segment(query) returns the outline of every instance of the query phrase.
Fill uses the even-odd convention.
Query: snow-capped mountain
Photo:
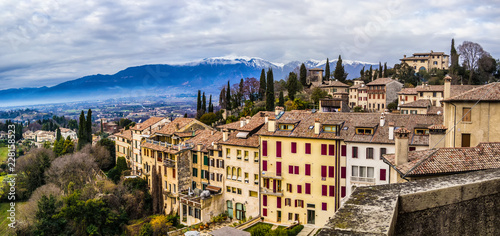
[[[289,72],[296,70],[303,62],[307,68],[325,68],[326,61],[310,60],[304,62],[294,61],[285,64],[272,62],[257,57],[213,57],[182,64],[168,64],[146,65],[127,68],[112,75],[92,75],[61,83],[52,87],[26,88],[0,90],[0,103],[4,106],[36,104],[63,101],[78,101],[119,97],[129,97],[159,94],[194,94],[196,90],[200,89],[212,94],[218,94],[219,90],[229,80],[231,84],[238,83],[241,78],[252,77],[259,78],[262,69],[272,68],[275,81],[285,79]],[[364,66],[367,70],[372,64],[374,69],[378,68],[378,64],[355,61],[343,60],[345,70],[348,74],[347,79],[359,78],[359,72]],[[336,60],[331,60],[329,65],[332,74],[336,65]]]

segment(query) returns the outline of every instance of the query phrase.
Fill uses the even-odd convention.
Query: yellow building
[[[412,67],[416,71],[424,70],[429,71],[435,68],[438,69],[449,69],[449,55],[444,54],[444,52],[433,52],[432,49],[430,53],[414,53],[412,57],[407,57],[404,54],[404,58],[400,59],[401,63],[405,63]]]
[[[132,168],[132,161],[133,163],[132,156],[132,131],[130,130],[122,130],[119,132],[114,134],[115,138],[116,136],[115,142],[116,158],[120,157],[124,157],[126,160],[129,167]]]
[[[276,117],[272,116],[258,133],[260,137],[261,169],[261,215],[265,221],[283,224],[291,224],[296,221],[305,224],[313,224],[317,226],[323,226],[331,215],[340,205],[340,198],[346,195],[345,166],[345,149],[341,156],[341,139],[336,139],[340,131],[341,123],[330,119],[330,113],[315,113],[300,111],[291,111]]]

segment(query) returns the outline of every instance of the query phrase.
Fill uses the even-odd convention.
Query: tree
[[[317,87],[313,89],[311,96],[311,98],[316,105],[319,104],[319,100],[322,98],[326,97],[328,94],[327,92]]]
[[[271,68],[269,68],[267,72],[267,77],[266,96],[266,110],[269,111],[273,111],[274,109],[275,96],[274,95],[274,84],[273,73]]]
[[[341,82],[345,82],[346,75],[345,72],[344,67],[342,65],[342,60],[340,54],[339,56],[334,73],[334,77],[336,81],[337,80]]]
[[[307,84],[307,70],[304,63],[302,63],[300,67],[300,81],[303,86],[306,86]]]
[[[297,76],[294,72],[290,72],[288,77],[287,86],[289,100],[292,100],[292,102],[295,98],[295,94],[298,92],[299,88],[299,82],[298,84]]]
[[[262,69],[260,79],[259,95],[259,99],[262,100],[264,99],[266,92],[266,82],[265,71],[266,70]]]
[[[330,80],[330,72],[329,59],[327,58],[325,69],[325,75],[323,79],[325,81],[326,79],[326,81]]]
[[[472,84],[472,80],[474,73],[478,68],[478,62],[481,57],[486,53],[482,47],[482,46],[476,43],[468,41],[464,41],[458,48],[458,50],[463,59],[463,65],[465,69],[469,70],[469,84]]]
[[[228,81],[226,93],[226,98],[225,100],[226,104],[226,108],[227,110],[231,110],[231,96],[230,81]]]

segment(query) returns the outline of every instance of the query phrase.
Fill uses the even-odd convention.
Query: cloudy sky
[[[423,1],[395,0],[386,1],[280,0],[235,0],[231,1],[205,0],[176,1],[145,0],[1,0],[0,8],[0,89],[23,87],[51,86],[60,82],[92,74],[113,74],[127,67],[146,64],[181,63],[209,57],[232,56],[258,57],[275,62],[284,63],[294,60],[337,58],[340,53],[344,59],[372,62],[381,61],[393,65],[405,54],[410,55],[415,52],[442,51],[449,53],[451,38],[455,38],[456,46],[466,40],[479,43],[496,58],[500,57],[500,5],[497,1],[427,0]]]

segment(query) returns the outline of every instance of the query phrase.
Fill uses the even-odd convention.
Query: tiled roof
[[[213,143],[220,142],[218,141],[222,139],[222,132],[215,131],[209,130],[199,130],[196,135],[196,136],[186,141],[186,143],[190,143],[194,145],[194,150],[198,151],[198,144],[202,144],[203,146],[201,150],[203,152],[208,152],[209,147],[211,147]]]
[[[119,132],[114,134],[115,136],[124,138],[130,140],[132,139],[132,131],[130,130],[123,130]]]
[[[299,121],[292,131],[287,131],[278,129],[274,132],[268,132],[268,124],[265,124],[257,133],[261,135],[289,137],[315,138],[322,139],[342,139],[346,142],[379,143],[390,144],[394,144],[394,140],[389,140],[389,124],[393,123],[395,127],[405,127],[411,132],[410,137],[410,145],[421,146],[428,146],[428,136],[424,136],[414,135],[414,128],[419,127],[425,124],[425,127],[435,124],[441,124],[443,121],[443,116],[431,115],[401,114],[385,114],[385,125],[380,128],[380,113],[314,113],[306,111],[292,111],[290,112],[285,112],[281,118],[276,121],[276,128],[281,123],[287,123]],[[318,134],[314,134],[314,122],[316,118],[319,118],[321,124],[336,122],[341,122],[339,136],[336,136],[335,133],[321,132]],[[360,135],[355,133],[356,127],[374,127],[374,135]]]
[[[385,85],[393,82],[397,82],[397,81],[390,78],[379,78],[367,84],[368,86],[377,85]]]
[[[336,80],[331,80],[329,81],[325,84],[324,84],[319,87],[348,87],[350,86],[346,84]]]
[[[397,94],[402,95],[411,95],[418,94],[416,90],[416,88],[403,88],[402,90],[397,93]]]
[[[419,99],[421,100],[414,101],[412,102],[399,105],[399,107],[404,108],[426,108],[432,106],[432,104],[430,100],[428,99]]]
[[[132,126],[131,130],[135,130],[142,131],[157,123],[162,120],[167,118],[161,117],[150,117],[149,119],[139,124],[136,124],[133,128]]]
[[[457,148],[449,148],[429,149],[421,151],[414,151],[408,153],[409,162],[399,166],[395,166],[395,154],[387,154],[383,156],[384,161],[388,163],[394,168],[395,168],[401,173],[408,176],[433,175],[436,174],[449,174],[453,173],[475,171],[496,168],[500,168],[500,143],[480,143],[477,147]]]
[[[494,82],[496,83],[492,83],[479,87],[475,88],[458,95],[450,97],[450,98],[443,100],[447,102],[456,101],[474,101],[474,102],[478,100],[485,101],[496,101],[496,102],[500,101],[500,83],[498,82]]]

